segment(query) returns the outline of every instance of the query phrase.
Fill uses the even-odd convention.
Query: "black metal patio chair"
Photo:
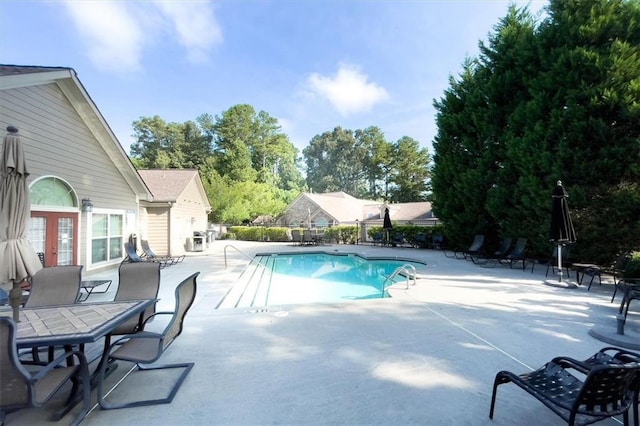
[[[567,357],[554,358],[551,362],[559,362],[563,359],[570,360],[574,365],[577,370],[584,374],[588,374],[590,370],[597,366],[615,364],[640,363],[640,354],[626,349],[608,346],[601,349],[589,358],[580,361]],[[639,426],[640,420],[638,416],[639,406],[640,380],[640,375],[638,375],[633,383],[634,397],[633,396],[634,425]]]
[[[454,251],[454,257],[460,259],[470,259],[472,255],[478,255],[482,253],[485,238],[484,235],[478,234],[473,237],[475,238],[467,250],[461,251]]]
[[[186,255],[174,256],[162,256],[158,255],[151,249],[149,245],[148,240],[141,239],[140,244],[141,242],[141,248],[143,252],[143,257],[152,260],[161,261],[165,261],[169,264],[173,265],[179,263],[183,261]]]
[[[514,247],[512,251],[501,261],[509,264],[511,269],[515,263],[521,262],[523,272],[526,268],[527,263],[526,252],[528,238],[521,237],[517,239]],[[533,263],[532,268],[533,270]]]
[[[628,411],[634,400],[634,388],[640,369],[639,363],[597,365],[587,371],[584,381],[571,374],[569,369],[574,369],[580,373],[584,372],[583,366],[569,358],[558,357],[537,370],[519,375],[508,371],[498,371],[494,381],[489,418],[493,418],[498,385],[508,383],[514,383],[534,397],[567,422],[569,426],[590,424],[604,419],[622,414],[625,426],[629,424]]]
[[[475,263],[484,266],[494,266],[502,260],[506,259],[511,250],[513,238],[509,237],[506,237],[501,240],[501,244],[497,250],[491,254],[486,255],[478,253],[470,255],[471,260]]]
[[[122,263],[136,263],[151,262],[160,264],[161,269],[172,264],[164,259],[155,259],[143,257],[138,254],[133,244],[125,241],[124,245],[125,251],[127,255]]]
[[[134,334],[124,336],[111,344],[107,351],[105,351],[98,377],[98,401],[102,409],[112,409],[170,403],[193,367],[194,362],[162,365],[158,366],[144,366],[156,362],[182,332],[184,319],[194,301],[196,293],[196,278],[201,273],[197,272],[185,279],[175,289],[175,309],[171,312],[157,312],[146,320],[162,315],[171,315],[171,319],[162,332],[141,331]],[[115,360],[129,361],[135,363],[138,371],[169,369],[177,368],[183,370],[171,389],[168,396],[164,398],[144,399],[122,403],[110,402],[105,399],[104,381],[107,370],[108,361]]]

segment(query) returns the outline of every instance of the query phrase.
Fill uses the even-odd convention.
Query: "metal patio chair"
[[[143,257],[152,260],[161,261],[165,261],[169,264],[173,265],[179,263],[183,261],[186,255],[174,256],[159,256],[151,249],[147,240],[141,240],[141,247],[143,251]]]
[[[24,304],[26,308],[37,307],[43,307],[61,305],[69,305],[77,303],[80,293],[81,283],[82,265],[67,265],[42,268],[31,278],[31,289],[27,298]],[[24,361],[30,363],[41,364],[38,347],[31,350],[32,361]],[[55,348],[50,346],[48,349],[48,358],[49,362],[53,361]]]
[[[18,355],[16,342],[17,328],[15,321],[8,317],[0,317],[0,424],[4,424],[5,418],[8,413],[27,407],[42,407],[58,392],[67,381],[71,380],[73,385],[67,403],[74,399],[81,386],[82,387],[83,403],[81,409],[71,424],[76,425],[80,423],[88,412],[90,403],[90,381],[88,367],[84,354],[79,351],[71,351],[63,353],[50,363],[33,373],[27,370],[21,363]],[[77,358],[77,363],[68,363],[68,360],[73,357]]]
[[[628,411],[634,400],[634,385],[640,371],[640,363],[597,365],[587,371],[585,379],[581,380],[570,373],[568,369],[574,369],[581,373],[585,372],[582,366],[570,358],[558,357],[534,371],[518,375],[508,371],[498,371],[494,382],[489,417],[493,419],[497,388],[501,384],[514,383],[537,399],[567,422],[569,426],[590,424],[604,419],[622,414],[625,426],[629,424]]]
[[[485,266],[494,266],[501,261],[505,259],[510,252],[512,246],[513,238],[509,237],[506,237],[501,240],[501,243],[499,247],[494,253],[485,255],[483,254],[474,254],[470,255],[471,260],[475,263]]]
[[[114,300],[117,302],[146,299],[157,299],[161,280],[160,264],[155,262],[146,262],[141,263],[124,263],[119,266],[118,277],[118,286]],[[109,335],[118,335],[135,333],[146,320],[155,313],[155,303],[151,307],[147,308],[141,318],[135,317],[122,324],[113,330]]]
[[[158,263],[161,268],[171,265],[172,264],[165,259],[156,259],[141,257],[137,252],[135,247],[132,243],[126,242],[124,244],[125,251],[127,255],[121,263]]]
[[[467,250],[463,251],[454,251],[454,257],[460,259],[469,259],[472,255],[476,255],[482,253],[483,248],[484,244],[485,236],[480,234],[476,234],[473,241]]]
[[[82,265],[69,265],[67,266],[58,266],[42,268],[32,277],[30,294],[25,303],[24,307],[36,307],[73,304],[77,302],[80,293],[81,281]]]
[[[194,366],[193,362],[148,367],[142,366],[156,362],[182,332],[184,318],[194,301],[196,293],[196,279],[201,272],[197,272],[185,279],[175,289],[175,308],[173,312],[158,312],[148,319],[161,315],[171,315],[170,321],[161,333],[143,331],[125,336],[111,344],[107,351],[105,351],[98,377],[98,401],[102,409],[112,409],[170,403],[173,399],[186,377]],[[180,368],[184,370],[172,387],[168,396],[164,398],[137,400],[132,402],[120,403],[112,403],[105,400],[104,380],[106,373],[107,360],[121,360],[135,363],[139,371]]]
[[[574,365],[577,370],[584,374],[588,374],[590,370],[597,366],[613,364],[640,363],[640,354],[629,350],[616,347],[604,347],[587,359],[579,361],[572,358],[562,357],[553,359],[552,362],[557,362],[562,359],[570,360]],[[633,383],[634,397],[633,396],[634,425],[639,426],[639,404],[640,382],[640,375],[638,375]]]

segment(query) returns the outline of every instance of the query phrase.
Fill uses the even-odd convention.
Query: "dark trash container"
[[[199,231],[195,231],[193,234],[193,251],[203,251],[204,249],[205,237],[204,233]]]

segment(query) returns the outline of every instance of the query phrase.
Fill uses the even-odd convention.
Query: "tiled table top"
[[[141,312],[155,300],[143,300],[141,301],[89,303],[53,307],[31,308],[20,308],[20,320],[18,324],[17,343],[19,348],[60,344],[76,344],[92,342],[107,334],[118,325]],[[0,311],[0,315],[11,315],[11,311]]]

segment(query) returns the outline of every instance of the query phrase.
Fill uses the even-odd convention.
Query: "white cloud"
[[[178,37],[179,41],[187,50],[188,59],[192,62],[200,63],[207,60],[210,49],[214,46],[222,42],[222,31],[215,19],[210,2],[199,1],[189,2],[165,1],[156,1],[155,4],[172,22]]]
[[[142,56],[145,48],[154,44],[158,45],[167,42],[161,38],[161,34],[165,34],[185,48],[188,60],[195,63],[206,62],[210,50],[216,45],[222,42],[222,31],[214,17],[212,3],[208,1],[194,1],[184,2],[174,1],[132,2],[104,0],[83,1],[68,0],[63,3],[71,18],[74,26],[78,31],[81,42],[86,46],[89,59],[100,69],[122,73],[141,70],[142,66]]]
[[[340,64],[338,71],[334,76],[328,77],[322,76],[316,73],[310,75],[307,82],[311,91],[320,96],[327,99],[342,116],[346,116],[355,113],[369,111],[377,103],[387,100],[389,96],[386,89],[373,82],[368,82],[368,76],[360,71],[357,67],[344,64]]]
[[[143,32],[133,16],[127,11],[125,2],[99,1],[70,1],[63,2],[83,42],[88,48],[88,56],[93,63],[100,68],[112,71],[125,72],[138,70],[140,66],[140,60],[141,52],[145,43]]]

